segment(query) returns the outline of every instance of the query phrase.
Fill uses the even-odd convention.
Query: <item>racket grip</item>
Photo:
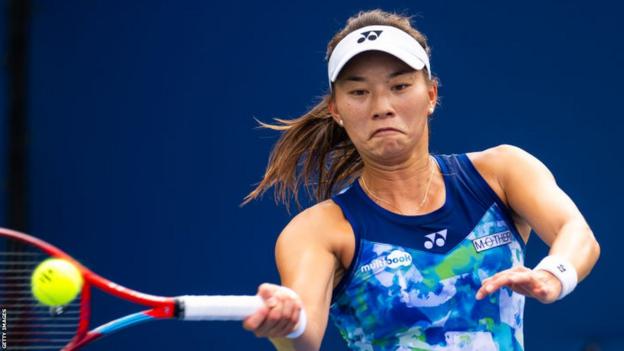
[[[250,296],[241,295],[239,296],[197,296],[187,295],[185,296],[179,296],[177,300],[179,308],[179,315],[181,319],[193,321],[206,320],[242,320],[255,312],[264,305],[263,299],[256,295]]]

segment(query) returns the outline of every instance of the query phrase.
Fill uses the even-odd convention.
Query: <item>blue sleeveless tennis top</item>
[[[434,350],[438,351],[495,350],[523,350],[523,322],[524,296],[504,288],[479,301],[475,297],[483,279],[509,268],[524,264],[524,243],[511,219],[508,209],[477,171],[467,155],[434,155],[443,174],[447,199],[442,207],[426,215],[406,216],[387,211],[369,198],[356,181],[349,187],[333,198],[353,228],[356,240],[354,259],[334,292],[329,315],[352,350]]]

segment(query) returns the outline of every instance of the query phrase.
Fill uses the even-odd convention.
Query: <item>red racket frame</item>
[[[58,248],[42,240],[21,232],[0,227],[0,236],[23,242],[33,246],[53,257],[67,260],[76,266],[82,274],[84,282],[81,292],[80,314],[77,332],[74,338],[61,350],[68,351],[76,350],[86,344],[124,327],[150,319],[171,319],[177,317],[177,305],[174,297],[163,297],[142,293],[117,284],[95,273]],[[146,318],[140,321],[120,323],[126,316],[110,322],[93,330],[89,331],[89,322],[91,314],[90,304],[91,292],[91,285],[118,298],[152,308],[133,315],[143,314]],[[105,326],[108,331],[104,333],[94,330]]]

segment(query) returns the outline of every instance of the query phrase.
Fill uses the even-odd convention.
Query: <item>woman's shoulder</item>
[[[507,144],[501,144],[496,146],[488,148],[484,150],[471,152],[467,152],[466,154],[473,163],[476,162],[497,163],[511,157],[517,156],[522,153],[526,154],[528,153],[519,147],[513,145]]]
[[[294,229],[301,231],[311,231],[315,232],[322,231],[333,231],[339,229],[346,221],[340,208],[333,200],[329,199],[320,202],[302,211],[293,218],[288,225],[287,228]]]
[[[549,177],[553,177],[547,167],[539,160],[528,152],[516,146],[503,144],[482,151],[465,153],[471,162],[488,184],[505,204],[508,204],[508,193],[515,188],[518,182],[513,180],[522,179],[531,179],[536,176],[541,175],[546,175]]]
[[[515,169],[522,168],[524,164],[537,160],[534,156],[521,148],[513,145],[506,144],[502,144],[481,151],[465,153],[467,156],[480,173],[491,176],[500,177],[507,172],[514,171]]]
[[[517,146],[506,144],[502,144],[480,151],[466,153],[466,155],[473,165],[488,184],[504,203],[507,203],[505,192],[503,185],[502,179],[505,175],[505,173],[511,171],[518,163],[521,159],[532,156]]]
[[[331,245],[338,244],[345,239],[346,234],[352,234],[352,230],[348,222],[345,218],[339,206],[330,199],[318,203],[302,211],[292,218],[292,219],[284,229],[280,237],[286,236],[293,240],[304,240],[308,242],[313,242],[320,241]]]

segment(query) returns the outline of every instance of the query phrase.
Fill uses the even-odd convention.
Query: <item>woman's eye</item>
[[[411,85],[409,84],[405,84],[401,83],[403,84],[397,84],[393,86],[393,90],[399,91],[403,90]]]
[[[352,90],[350,93],[351,95],[360,96],[364,95],[366,92],[367,91],[363,90],[359,89],[361,90]]]

